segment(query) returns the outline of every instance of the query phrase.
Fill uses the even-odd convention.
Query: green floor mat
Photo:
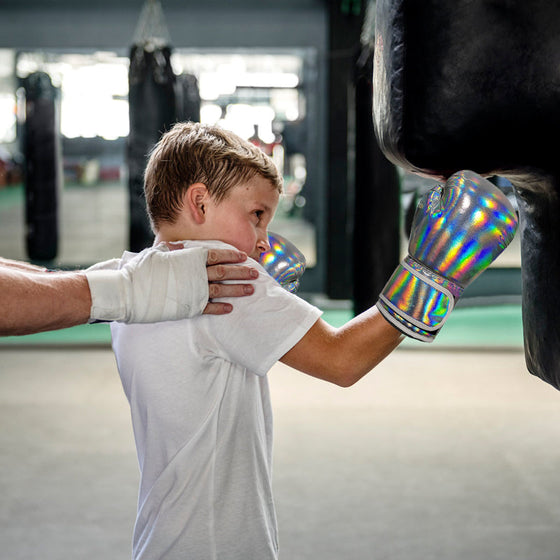
[[[23,187],[20,185],[16,185],[12,186],[7,186],[0,189],[0,209],[9,210],[15,207],[22,207],[25,201]]]
[[[108,324],[98,323],[89,325],[82,325],[70,328],[22,336],[8,337],[0,337],[0,347],[5,346],[72,346],[76,345],[81,346],[110,346],[111,342],[110,328]]]
[[[521,349],[523,345],[521,307],[517,305],[502,305],[498,306],[470,307],[455,309],[434,343],[428,344],[406,338],[401,347],[408,348],[431,350],[455,348],[490,348]],[[82,346],[110,346],[110,329],[108,324],[93,324],[80,326],[62,330],[17,337],[0,337],[0,346]],[[333,310],[325,309],[323,317],[330,325],[340,327],[352,318],[352,312],[348,310]]]
[[[517,305],[495,305],[497,306],[467,307],[455,309],[434,342],[429,344],[411,339],[406,339],[401,346],[419,349],[445,349],[453,347],[462,348],[523,348],[523,340],[521,307]],[[341,326],[351,318],[351,312],[346,310],[326,310],[323,317],[328,323],[336,327]]]
[[[517,305],[504,305],[502,306],[476,307],[468,307],[455,309],[434,342],[429,344],[410,339],[404,342],[405,347],[417,348],[424,347],[436,350],[454,347],[458,348],[523,349],[523,337],[521,307]]]

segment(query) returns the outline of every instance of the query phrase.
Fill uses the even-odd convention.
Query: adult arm
[[[281,358],[282,362],[302,372],[344,387],[351,386],[369,372],[394,350],[405,337],[384,318],[376,307],[372,307],[339,328],[334,328],[320,318],[316,322],[296,345]]]
[[[16,261],[0,259],[0,336],[21,335],[70,327],[88,322],[92,317],[92,300],[89,282],[85,272],[60,272],[50,273],[39,267]],[[250,284],[219,284],[224,280],[252,280],[258,274],[254,269],[240,264],[246,259],[246,255],[237,251],[214,249],[208,251],[206,259],[207,266],[202,265],[193,270],[186,270],[185,275],[203,275],[204,281],[209,283],[205,298],[202,302],[200,310],[204,309],[203,313],[218,314],[230,313],[232,307],[230,303],[208,302],[208,298],[234,297],[251,294],[254,290]],[[155,270],[140,267],[131,271],[127,280],[134,279],[136,285],[149,285],[155,277],[161,278],[162,274],[174,265],[180,264],[179,271],[189,267],[191,262],[186,249],[162,260],[159,253]],[[136,303],[123,293],[123,272],[110,270],[105,272],[105,279],[109,279],[106,287],[114,289],[106,306],[111,312],[111,307],[134,307]],[[184,287],[178,282],[177,293],[159,317],[151,315],[153,320],[177,319],[192,316],[193,310],[181,305],[181,300],[189,296],[187,282]],[[145,320],[147,315],[141,317],[125,309],[128,320]],[[147,305],[151,310],[160,301],[153,301]],[[174,313],[173,317],[162,316],[170,313]],[[105,317],[93,317],[101,320]]]
[[[84,273],[47,273],[11,265],[6,267],[3,262],[0,268],[0,336],[21,335],[44,331],[64,328],[86,323],[90,318],[91,298],[88,283]]]

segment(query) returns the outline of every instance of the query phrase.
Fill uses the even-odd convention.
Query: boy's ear
[[[196,183],[191,185],[190,185],[185,194],[183,202],[184,207],[189,213],[194,222],[201,225],[205,220],[206,206],[209,196],[207,187],[202,183]]]

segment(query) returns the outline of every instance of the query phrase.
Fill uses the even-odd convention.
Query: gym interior
[[[130,150],[135,114],[146,120],[159,118],[157,103],[165,105],[163,90],[154,91],[151,104],[133,92],[132,69],[141,74],[148,66],[138,62],[138,46],[155,37],[169,56],[164,65],[176,99],[172,120],[187,119],[223,125],[264,149],[284,172],[285,193],[270,229],[292,240],[308,260],[299,295],[322,309],[326,320],[337,327],[373,304],[399,259],[406,255],[410,217],[418,198],[437,181],[400,169],[378,152],[370,129],[371,105],[362,101],[363,57],[371,49],[375,2],[363,0],[205,0],[137,0],[74,2],[67,0],[3,0],[0,6],[0,256],[66,270],[80,269],[151,243],[137,187],[139,159]],[[556,389],[529,373],[525,362],[522,317],[521,249],[518,235],[500,257],[470,286],[433,344],[408,339],[374,371],[348,390],[330,386],[278,363],[269,374],[275,420],[274,479],[280,538],[280,557],[293,560],[437,559],[552,560],[560,558],[560,482],[556,475],[560,459],[560,398]],[[130,558],[139,476],[129,409],[116,369],[108,325],[99,324],[0,340],[0,557],[8,560]],[[39,209],[26,179],[31,102],[46,101],[53,111],[32,127],[50,127],[56,150],[42,156],[51,158],[54,179]],[[498,175],[491,179],[515,202],[512,185]],[[376,230],[394,234],[379,240]]]

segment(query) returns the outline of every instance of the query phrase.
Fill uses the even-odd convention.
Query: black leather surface
[[[389,159],[406,170],[437,178],[446,177],[459,169],[471,169],[483,175],[501,175],[509,178],[516,188],[520,211],[523,291],[523,317],[526,360],[530,371],[560,389],[560,159],[557,136],[560,126],[560,2],[553,0],[377,0],[377,10],[373,97],[373,118],[380,146]]]

